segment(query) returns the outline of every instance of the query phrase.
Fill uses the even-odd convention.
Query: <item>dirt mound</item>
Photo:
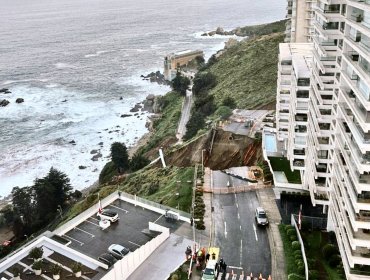
[[[165,160],[168,165],[183,167],[192,166],[197,163],[201,164],[203,159],[204,165],[212,169],[216,170],[245,165],[254,165],[261,157],[261,143],[255,139],[243,135],[239,135],[224,131],[220,129],[214,129],[205,135],[198,138],[185,146],[181,147],[170,152],[165,150]]]

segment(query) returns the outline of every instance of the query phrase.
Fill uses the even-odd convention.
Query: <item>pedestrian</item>
[[[222,268],[225,275],[226,273],[227,265],[224,261],[223,263],[223,267]]]
[[[210,258],[210,254],[208,252],[206,255],[206,261],[207,263]]]
[[[223,271],[224,262],[223,258],[220,258],[219,265],[220,270]]]

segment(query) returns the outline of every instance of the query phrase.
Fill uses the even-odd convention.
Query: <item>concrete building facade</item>
[[[290,161],[292,170],[301,170],[302,189],[309,191],[312,205],[324,205],[324,211],[328,213],[328,230],[335,231],[347,279],[370,279],[370,72],[370,0],[318,0],[314,8],[311,62],[310,71],[298,72],[304,76],[296,76],[296,69],[302,69],[303,60],[292,54],[290,69],[284,63],[288,45],[283,43],[280,47],[277,104],[277,139],[286,142],[286,157]],[[294,1],[291,2],[292,14],[291,32],[296,24],[294,20]],[[290,42],[299,38],[292,31]],[[299,102],[298,91],[307,102]],[[289,71],[295,74],[295,79],[288,79]]]
[[[299,43],[310,42],[312,41],[313,31],[314,9],[315,3],[316,5],[316,0],[288,0],[287,11],[286,17],[290,20],[287,21],[285,34],[286,34],[285,42],[295,42]]]

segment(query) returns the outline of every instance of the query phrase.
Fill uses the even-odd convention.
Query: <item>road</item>
[[[214,213],[213,217],[214,229],[214,236],[213,245],[220,247],[220,256],[224,259],[228,266],[228,272],[230,275],[232,271],[240,276],[243,270],[245,275],[249,275],[252,272],[255,276],[261,273],[266,279],[271,272],[271,255],[266,228],[256,226],[254,215],[255,208],[259,205],[257,197],[255,192],[244,192],[246,193],[232,194],[214,195],[213,199]]]
[[[229,175],[224,172],[218,171],[212,171],[211,175],[212,173],[213,188],[217,188],[234,187],[247,186],[248,182],[244,180],[239,179]],[[244,176],[246,176],[247,171],[246,171]],[[234,174],[230,169],[229,171]]]
[[[183,137],[186,132],[186,125],[190,117],[191,106],[192,102],[192,91],[190,87],[190,90],[188,90],[187,89],[185,98],[184,103],[182,110],[181,116],[178,127],[177,131],[177,135],[176,135],[179,141],[181,141]]]

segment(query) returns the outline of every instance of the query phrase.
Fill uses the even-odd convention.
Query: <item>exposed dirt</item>
[[[162,145],[164,147],[166,164],[182,167],[192,166],[197,163],[202,164],[202,152],[203,154],[203,161],[205,166],[215,170],[228,169],[226,168],[248,165],[254,165],[262,158],[261,144],[254,139],[248,137],[243,135],[239,135],[224,131],[220,129],[213,129],[208,133],[185,146],[172,151],[170,151],[171,147]]]

